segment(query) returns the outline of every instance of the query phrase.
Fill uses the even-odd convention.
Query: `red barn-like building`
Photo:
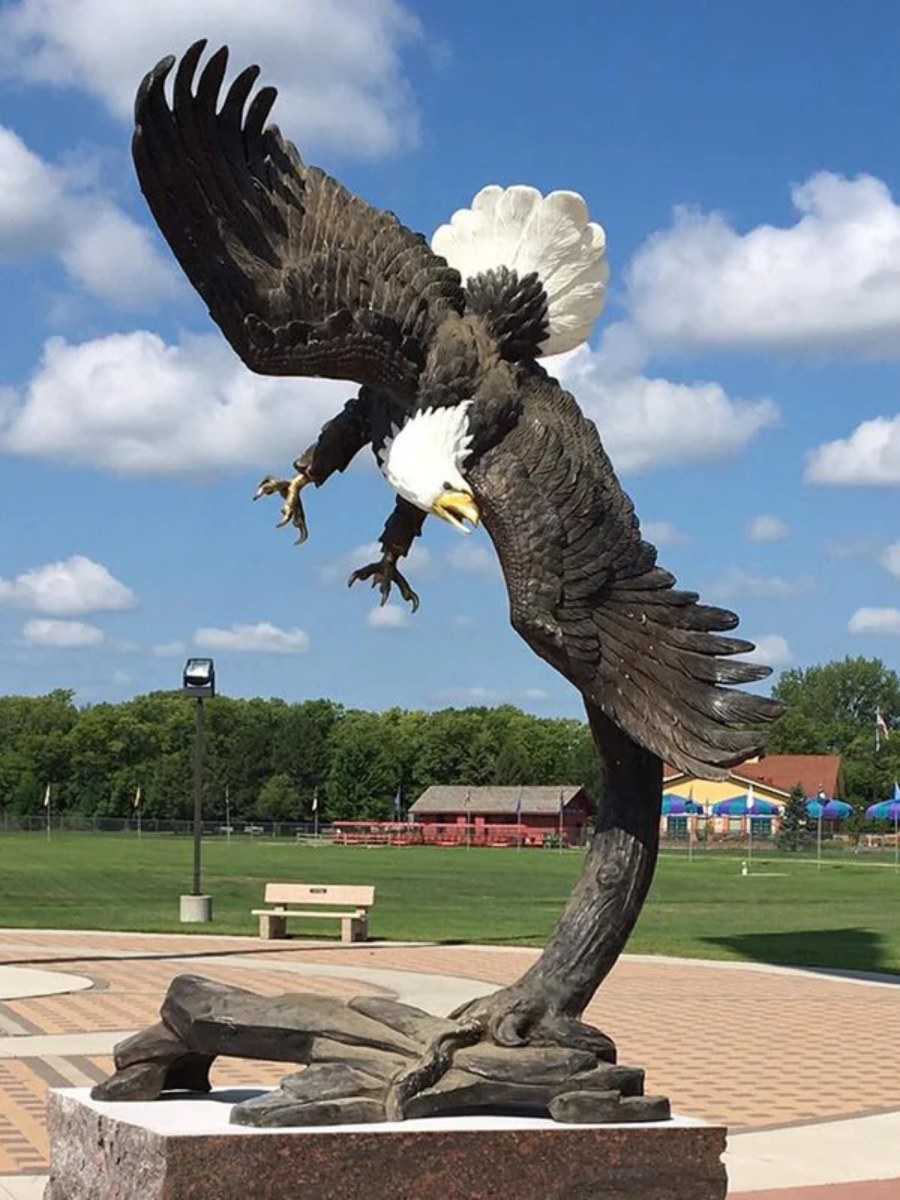
[[[564,845],[581,845],[586,840],[586,826],[593,810],[585,789],[576,786],[488,787],[431,786],[411,806],[410,817],[421,830],[422,841],[433,844],[508,845],[520,842],[525,845],[543,845],[547,839],[556,839],[561,832]]]

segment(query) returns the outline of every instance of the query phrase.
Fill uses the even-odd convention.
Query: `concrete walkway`
[[[900,996],[896,980],[733,964],[625,956],[589,1010],[588,1019],[616,1037],[622,1062],[646,1065],[649,1092],[669,1094],[677,1111],[730,1126],[728,1164],[733,1200],[880,1200],[900,1197],[900,1075],[895,1066],[900,1027]],[[41,1195],[47,1152],[43,1113],[47,1087],[89,1087],[109,1072],[113,1044],[155,1020],[166,985],[177,973],[192,972],[268,994],[300,990],[347,998],[361,993],[389,995],[442,1014],[468,1000],[516,979],[538,952],[511,948],[291,941],[274,945],[249,938],[0,930],[0,1200],[34,1200]],[[284,1064],[219,1060],[214,1071],[215,1084],[275,1084],[285,1072]],[[814,1034],[815,1029],[853,1029],[851,1041],[835,1044]]]

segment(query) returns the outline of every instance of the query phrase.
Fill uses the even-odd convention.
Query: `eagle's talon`
[[[282,497],[281,518],[276,525],[276,529],[291,524],[299,531],[295,544],[302,544],[309,538],[308,527],[300,493],[303,488],[312,481],[302,466],[302,460],[298,460],[293,464],[297,473],[291,480],[277,479],[271,476],[263,477],[253,497],[254,501],[263,496],[278,494]]]
[[[354,583],[371,580],[371,588],[379,587],[381,594],[380,606],[384,606],[389,600],[392,586],[396,585],[404,601],[410,603],[412,613],[416,612],[420,603],[420,598],[413,590],[406,579],[397,568],[395,558],[387,552],[380,561],[369,564],[352,572],[348,580],[348,587],[352,587]]]

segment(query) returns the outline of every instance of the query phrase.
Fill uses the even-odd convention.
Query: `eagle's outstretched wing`
[[[497,549],[509,591],[512,624],[534,650],[578,687],[589,706],[597,706],[634,740],[677,768],[708,777],[724,777],[726,768],[760,750],[763,738],[752,726],[774,718],[782,710],[776,702],[721,685],[755,681],[769,674],[768,668],[727,657],[753,649],[752,644],[719,634],[735,627],[738,617],[723,609],[700,605],[696,594],[676,590],[673,576],[656,565],[656,549],[642,540],[632,504],[621,488],[593,424],[583,416],[572,396],[534,365],[520,367],[522,413],[506,437],[468,470],[486,527]]]
[[[411,396],[434,328],[452,311],[463,311],[464,298],[458,273],[430,251],[424,239],[401,225],[394,216],[365,204],[322,171],[304,164],[294,146],[266,121],[277,93],[265,86],[247,103],[259,72],[254,66],[239,74],[218,106],[228,55],[227,47],[214,54],[194,82],[205,41],[188,49],[175,72],[171,105],[164,89],[176,59],[166,58],[144,78],[136,99],[133,153],[141,187],[161,230],[185,272],[239,357],[255,372],[276,375],[314,375],[348,379]]]

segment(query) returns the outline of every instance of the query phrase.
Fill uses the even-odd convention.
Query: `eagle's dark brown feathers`
[[[450,312],[462,313],[465,299],[459,275],[391,214],[370,207],[321,170],[304,165],[295,147],[265,122],[276,97],[275,88],[262,88],[247,106],[259,69],[252,66],[237,77],[218,107],[228,56],[226,47],[213,54],[195,81],[205,42],[200,41],[183,56],[175,74],[171,106],[164,89],[176,59],[167,57],[145,79],[136,98],[133,154],[141,187],[157,222],[182,267],[236,352],[250,369],[266,375],[312,375],[349,379],[412,397],[434,330]]]

